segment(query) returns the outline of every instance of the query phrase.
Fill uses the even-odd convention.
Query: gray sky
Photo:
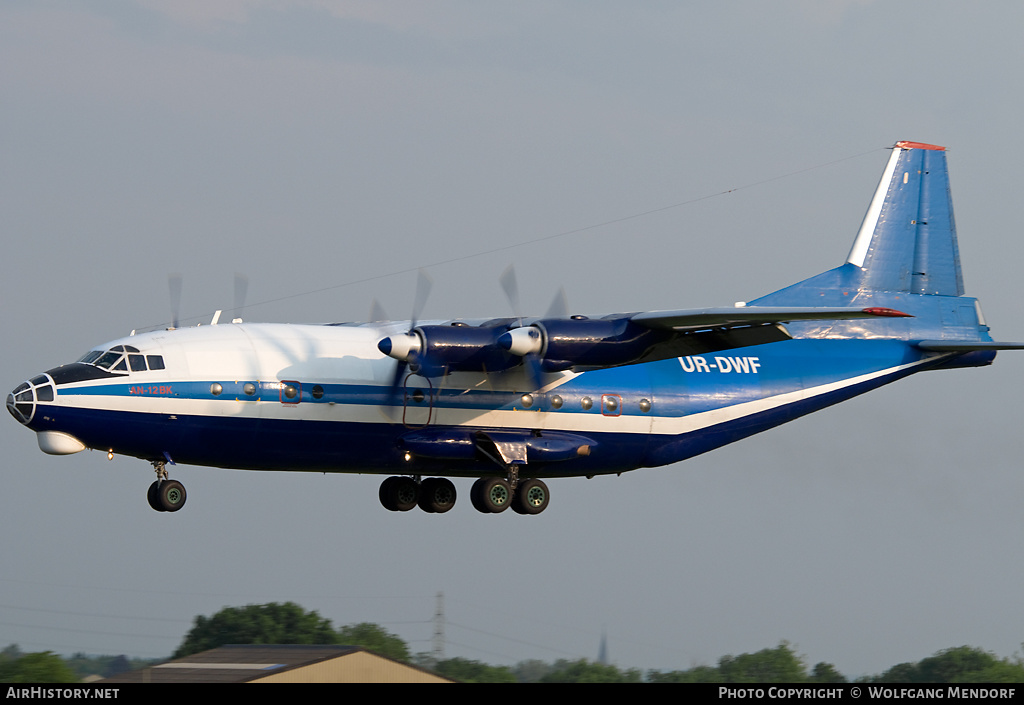
[[[435,278],[425,317],[510,315],[497,278],[510,262],[517,267],[523,308],[541,314],[562,285],[575,312],[591,313],[724,305],[756,297],[843,262],[893,142],[904,139],[947,145],[967,291],[980,298],[997,339],[1024,340],[1018,290],[1024,243],[1016,234],[1023,138],[1020,128],[1024,8],[1018,2],[876,2],[856,0],[707,3],[202,1],[8,2],[0,6],[0,233],[4,391],[101,343],[169,319],[167,274],[183,273],[185,318],[232,308],[234,272],[249,276],[247,320],[307,322],[365,319],[375,297],[394,318],[409,315],[420,265]],[[595,658],[604,628],[612,660],[622,667],[685,668],[788,641],[812,663],[829,660],[847,675],[871,673],[963,643],[1011,656],[1024,640],[1024,618],[1015,609],[1023,582],[1019,409],[1024,357],[1003,352],[992,368],[924,374],[683,464],[597,479],[551,481],[552,506],[540,517],[480,516],[468,504],[469,480],[456,483],[463,500],[449,515],[393,514],[379,507],[376,477],[239,472],[179,466],[173,474],[189,488],[188,506],[176,515],[153,513],[144,498],[153,473],[145,462],[95,452],[53,459],[12,418],[0,424],[6,501],[0,516],[0,641],[33,650],[167,656],[196,616],[230,605],[293,600],[341,624],[378,621],[420,650],[429,651],[436,592],[445,592],[447,654],[503,664],[525,659]],[[747,186],[731,193],[547,241],[495,250]]]

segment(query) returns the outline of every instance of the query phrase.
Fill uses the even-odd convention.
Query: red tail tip
[[[945,151],[946,147],[942,146],[910,141],[898,141],[895,146],[904,149],[923,149],[941,151]]]
[[[890,308],[880,307],[871,307],[863,309],[863,312],[867,314],[884,317],[913,317],[913,315]]]

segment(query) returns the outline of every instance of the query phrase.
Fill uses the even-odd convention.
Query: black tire
[[[503,478],[492,477],[483,479],[479,489],[479,497],[480,505],[484,507],[487,513],[500,513],[504,511],[511,505],[513,494],[509,483]]]
[[[420,488],[419,504],[420,508],[429,513],[446,513],[456,504],[457,494],[453,483],[446,478],[427,478],[421,483]]]
[[[160,480],[155,481],[148,487],[147,498],[150,507],[156,511],[160,512],[167,511],[160,505],[159,492]]]
[[[412,478],[400,476],[395,476],[390,487],[390,500],[397,511],[403,512],[408,511],[417,506],[419,498],[419,486]]]
[[[471,504],[478,512],[485,513],[489,513],[489,510],[482,504],[481,497],[481,487],[487,478],[479,478],[474,483],[471,488],[470,496]]]
[[[541,513],[547,508],[550,497],[549,491],[545,483],[538,479],[528,479],[519,483],[516,490],[513,506],[514,511],[521,514],[534,515]]]
[[[385,479],[381,484],[379,490],[379,498],[380,502],[384,508],[390,511],[398,511],[392,497],[392,491],[391,489],[394,483],[398,478],[394,476]]]
[[[180,482],[171,480],[164,480],[159,485],[157,496],[158,503],[163,511],[172,512],[180,510],[185,504],[187,497],[184,486]]]

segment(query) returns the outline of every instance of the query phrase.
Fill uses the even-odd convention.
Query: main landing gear
[[[154,510],[162,512],[176,512],[184,506],[187,496],[184,486],[178,481],[168,479],[166,468],[166,462],[162,460],[152,461],[158,479],[149,486],[147,497],[149,504]]]
[[[511,507],[517,514],[538,514],[546,509],[550,496],[546,484],[538,479],[529,479],[513,483],[500,476],[477,479],[472,486],[470,497],[474,508],[483,513],[500,513]],[[445,478],[428,478],[420,481],[416,478],[404,476],[392,476],[382,482],[379,492],[380,503],[387,509],[393,511],[408,511],[417,506],[429,513],[445,513],[455,505],[456,491],[453,483]]]

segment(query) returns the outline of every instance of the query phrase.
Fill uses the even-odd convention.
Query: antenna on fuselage
[[[245,307],[248,285],[248,277],[241,273],[236,272],[234,276],[234,307],[232,323],[242,323],[242,313]]]

